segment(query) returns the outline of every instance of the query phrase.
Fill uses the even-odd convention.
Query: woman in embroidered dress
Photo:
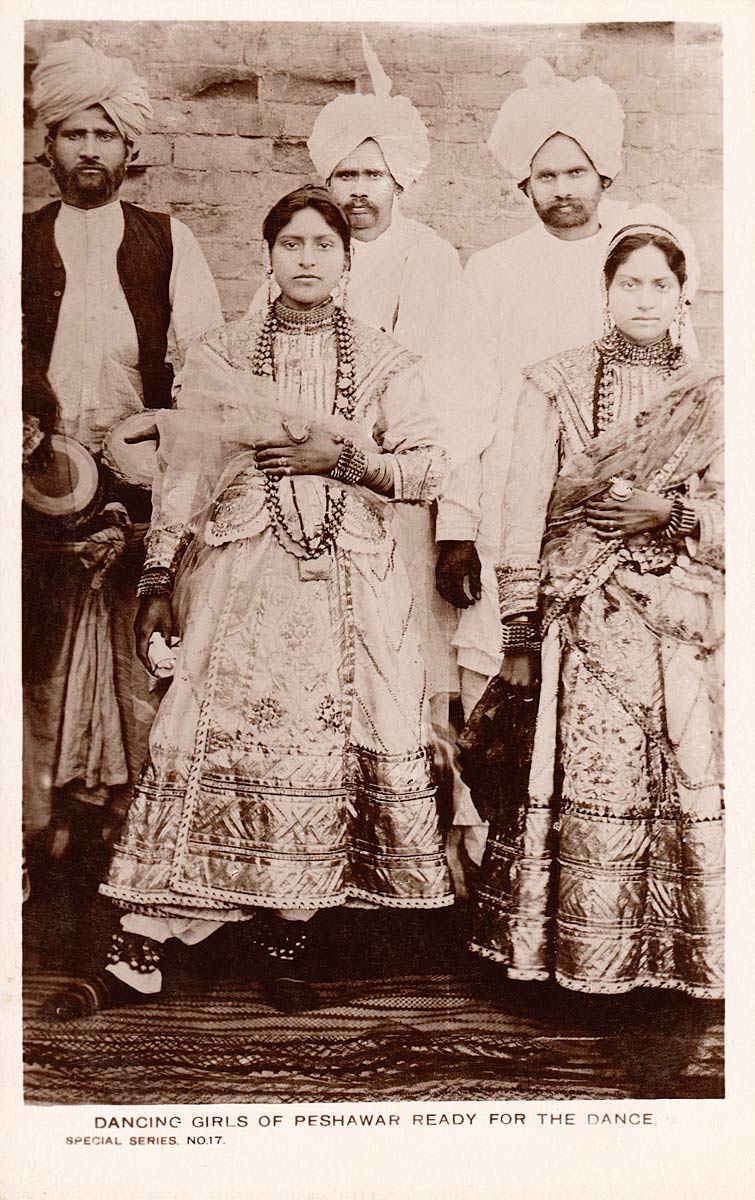
[[[427,738],[423,669],[411,591],[390,530],[390,501],[429,503],[436,494],[445,464],[412,355],[384,335],[348,318],[331,298],[349,264],[349,222],[326,191],[309,186],[282,198],[262,226],[280,296],[265,314],[244,318],[202,338],[187,355],[176,412],[159,414],[160,451],[137,629],[138,652],[146,664],[153,634],[180,635],[173,678],[153,727],[147,761],[102,891],[125,910],[106,971],[86,994],[81,988],[48,1003],[48,1013],[63,1018],[159,991],[161,946],[170,936],[194,944],[227,922],[252,918],[271,1003],[293,1009],[316,1004],[304,959],[311,918],[322,908],[353,901],[407,908],[433,908],[454,902],[439,833]]]
[[[552,978],[571,990],[617,994],[639,987],[671,988],[702,998],[719,998],[723,988],[723,816],[721,742],[721,667],[723,544],[721,378],[708,368],[688,364],[680,341],[684,307],[697,285],[696,263],[688,235],[659,210],[644,205],[612,240],[603,267],[610,332],[602,339],[526,370],[505,501],[499,580],[504,656],[501,672],[469,727],[481,733],[492,708],[519,713],[510,728],[528,731],[531,750],[518,799],[501,780],[479,891],[472,949],[522,981]]]

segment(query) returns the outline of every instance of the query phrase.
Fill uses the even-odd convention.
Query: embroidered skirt
[[[529,798],[514,823],[492,825],[482,871],[471,949],[504,965],[513,979],[555,979],[566,988],[597,993],[622,993],[639,986],[677,989],[705,999],[723,996],[724,840],[723,801],[719,783],[686,788],[675,776],[659,746],[664,737],[676,746],[677,758],[687,763],[702,755],[717,716],[696,647],[659,638],[618,593],[609,604],[601,591],[585,600],[569,637],[552,630],[543,650],[543,686],[538,715],[539,731],[551,726],[552,760],[548,771],[540,772],[537,734]],[[643,586],[650,598],[667,584],[646,575]],[[703,602],[689,595],[689,605]]]
[[[328,578],[315,578],[299,560],[279,547],[269,527],[255,537],[194,550],[191,566],[180,575],[174,602],[182,637],[175,675],[152,728],[149,756],[102,891],[124,907],[147,912],[237,919],[248,906],[317,908],[342,904],[351,897],[396,907],[439,907],[453,902],[438,824],[434,784],[426,742],[426,697],[417,623],[407,576],[390,538],[375,554],[330,550]]]

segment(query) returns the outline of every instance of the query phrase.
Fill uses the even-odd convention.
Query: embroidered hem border
[[[651,976],[639,976],[632,980],[603,983],[574,979],[556,971],[519,969],[509,966],[504,955],[476,942],[470,942],[468,948],[472,953],[503,966],[507,977],[514,980],[546,982],[552,979],[566,989],[583,993],[610,995],[625,994],[639,988],[651,988],[680,991],[694,998],[702,999],[719,1000],[724,998],[724,989],[691,984],[682,980]]]
[[[433,909],[452,906],[456,901],[453,893],[430,897],[399,897],[383,895],[354,887],[347,887],[341,893],[319,898],[246,894],[243,906],[237,904],[228,909],[221,907],[211,909],[215,919],[236,921],[249,919],[242,909],[258,907],[315,909],[341,907],[350,899],[357,899],[371,902],[382,907],[406,909]],[[183,896],[174,892],[159,893],[148,900],[137,900],[138,893],[130,893],[129,889],[107,884],[101,884],[99,891],[113,900],[117,907],[153,915],[158,915],[170,909],[170,915],[196,915],[195,908],[191,903],[193,895],[187,891],[185,908],[179,903]],[[212,907],[206,903],[198,904],[196,908],[208,910]],[[204,893],[196,899],[213,899]]]

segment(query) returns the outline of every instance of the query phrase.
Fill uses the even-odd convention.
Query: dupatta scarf
[[[541,561],[541,577],[545,603],[544,624],[549,624],[570,602],[602,585],[621,563],[625,539],[604,540],[585,522],[584,505],[606,493],[615,477],[628,479],[639,489],[655,492],[673,490],[706,470],[723,446],[723,381],[720,373],[697,363],[679,370],[632,421],[617,424],[586,443],[581,452],[568,456],[558,476],[549,505]],[[650,540],[643,534],[625,540],[640,546]]]

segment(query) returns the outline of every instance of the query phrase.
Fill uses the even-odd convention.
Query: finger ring
[[[297,444],[302,444],[310,438],[310,426],[303,418],[292,416],[282,420],[283,427],[293,442]]]
[[[289,466],[285,469],[285,474],[289,477],[292,473],[292,468],[293,467]]]
[[[619,502],[623,502],[629,499],[633,493],[634,489],[632,482],[622,477],[614,477],[610,480],[611,486],[608,493],[609,497]]]

